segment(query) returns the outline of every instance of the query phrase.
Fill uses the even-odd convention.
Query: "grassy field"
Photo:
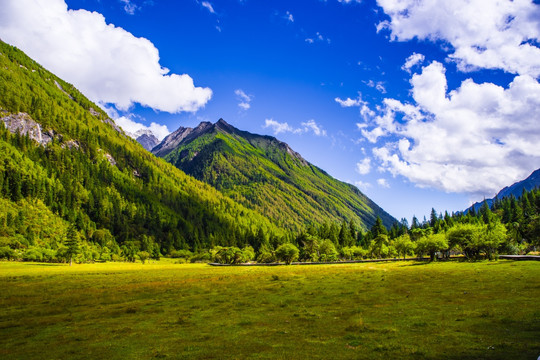
[[[301,359],[310,358],[333,359],[536,359],[540,354],[540,262],[499,261],[471,263],[396,263],[263,267],[214,267],[196,264],[181,265],[164,262],[146,265],[117,263],[68,266],[64,265],[0,262],[0,359],[143,359],[160,358],[183,359]]]

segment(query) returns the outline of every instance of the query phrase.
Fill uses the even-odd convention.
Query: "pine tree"
[[[351,219],[349,223],[349,231],[350,237],[352,242],[354,242],[354,238],[355,240],[357,236],[357,232],[355,224],[353,220]]]
[[[432,208],[430,216],[430,221],[429,223],[431,227],[435,227],[436,224],[438,219],[436,210],[433,208]]]
[[[74,225],[70,225],[67,231],[66,239],[65,244],[67,248],[66,252],[66,256],[69,258],[70,266],[72,266],[72,261],[74,256],[78,254],[80,250],[79,245],[79,236],[76,230]]]
[[[419,228],[420,226],[420,224],[416,216],[413,215],[411,226],[411,230],[414,229]]]
[[[385,235],[387,234],[387,230],[384,226],[382,222],[382,219],[378,216],[377,215],[376,221],[374,225],[371,229],[372,237],[375,238],[379,235],[381,234]]]

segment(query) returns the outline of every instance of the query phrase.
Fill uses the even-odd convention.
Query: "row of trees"
[[[218,246],[193,252],[187,249],[173,250],[169,256],[187,261],[210,261],[233,264],[256,261],[262,263],[281,261],[289,263],[295,261],[322,262],[371,258],[390,258],[429,255],[432,261],[436,256],[448,258],[452,254],[462,254],[469,259],[495,259],[498,253],[512,254],[525,253],[540,245],[535,222],[538,212],[539,189],[523,194],[528,200],[509,199],[508,202],[517,204],[514,208],[521,209],[520,203],[532,203],[530,210],[524,217],[532,220],[533,225],[525,223],[526,234],[531,237],[526,240],[520,231],[519,223],[513,222],[505,224],[501,221],[503,213],[498,207],[493,211],[485,204],[478,213],[473,212],[454,214],[445,220],[442,216],[434,216],[430,223],[425,222],[417,227],[400,226],[397,235],[385,228],[380,220],[367,232],[357,229],[353,222],[342,222],[340,226],[328,223],[311,227],[292,238],[268,236],[261,230],[249,237],[251,243],[247,242],[242,246]],[[0,258],[40,261],[68,261],[72,259],[79,261],[143,261],[149,258],[158,259],[162,256],[160,247],[153,237],[143,236],[140,241],[127,241],[120,247],[108,229],[95,230],[88,241],[82,241],[75,227],[63,223],[52,215],[52,219],[41,219],[46,227],[64,228],[66,232],[65,240],[60,242],[49,241],[44,247],[19,235],[14,238],[18,241],[6,244],[6,237],[0,237]],[[0,218],[0,234],[9,223],[24,224],[21,218],[25,216],[21,210],[17,217]],[[31,210],[33,205],[26,203],[24,207]],[[43,231],[39,235],[51,236]],[[31,221],[27,226],[36,226]]]
[[[282,253],[285,245],[293,260],[316,262],[363,259],[368,258],[390,258],[428,255],[432,261],[438,256],[444,258],[459,254],[470,260],[485,259],[496,259],[499,253],[510,254],[524,254],[540,246],[540,188],[524,192],[519,199],[513,197],[497,200],[491,209],[485,201],[478,212],[472,211],[441,215],[432,209],[429,221],[419,222],[414,216],[411,227],[405,220],[393,225],[391,229],[386,229],[379,218],[369,231],[358,230],[353,222],[342,222],[341,226],[326,223],[319,226],[311,226],[289,243],[276,247],[264,242],[260,249],[221,248],[212,250],[207,257],[219,263],[233,263],[255,261],[262,263],[280,261],[288,262]],[[219,255],[228,252],[238,254],[234,258]]]

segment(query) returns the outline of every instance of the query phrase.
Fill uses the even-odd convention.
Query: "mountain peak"
[[[231,133],[238,129],[235,128],[224,120],[221,118],[216,122],[215,127],[220,130]]]
[[[188,174],[213,186],[245,205],[271,218],[283,227],[298,230],[303,225],[318,221],[352,219],[367,229],[373,225],[377,216],[382,218],[386,226],[390,227],[395,219],[388,214],[355,188],[333,178],[323,171],[305,160],[287,144],[272,136],[255,134],[236,128],[220,118],[216,123],[202,122],[194,129],[188,128],[181,128],[167,138],[153,150],[154,154],[163,158]]]

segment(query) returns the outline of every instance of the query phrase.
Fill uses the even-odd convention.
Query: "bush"
[[[17,255],[15,251],[9,247],[7,246],[4,246],[0,247],[0,259],[2,259],[13,260],[17,258]]]
[[[190,262],[194,263],[197,262],[207,262],[211,261],[212,256],[211,255],[208,251],[204,251],[204,252],[195,253],[190,259]]]
[[[193,255],[193,253],[191,251],[182,249],[180,250],[175,250],[171,251],[170,256],[172,258],[177,258],[190,259]]]
[[[40,262],[43,260],[43,256],[41,252],[38,248],[30,248],[25,251],[22,257],[23,260],[26,261]]]
[[[213,259],[215,262],[223,264],[235,264],[244,263],[250,261],[256,256],[252,247],[248,246],[242,249],[235,247],[221,247],[219,246],[212,249]]]
[[[433,261],[435,260],[435,253],[442,251],[447,250],[449,246],[445,236],[442,232],[438,234],[432,234],[425,237],[420,238],[416,243],[416,250],[418,255],[421,256],[425,253],[428,253],[430,256],[430,260]]]
[[[121,256],[118,254],[112,254],[111,259],[114,262],[118,262],[126,260]]]
[[[299,252],[298,248],[294,245],[290,243],[287,243],[280,245],[276,250],[275,254],[278,259],[283,261],[287,264],[290,264],[297,259],[298,259]]]
[[[276,261],[276,258],[274,253],[270,248],[269,246],[264,245],[259,249],[259,253],[256,259],[257,263],[271,263]]]
[[[45,248],[41,248],[43,249],[40,249],[42,254],[42,261],[47,262],[56,262],[58,261],[57,256],[57,252],[54,250]]]
[[[350,247],[343,247],[341,250],[341,255],[343,259],[350,260],[360,260],[364,258],[367,254],[367,250],[363,249],[362,247],[356,246],[352,246]]]
[[[150,258],[150,253],[149,253],[145,251],[141,251],[137,253],[137,254],[139,258],[143,265],[146,261],[146,260]]]
[[[320,255],[319,260],[322,261],[337,261],[338,257],[338,253],[332,241],[328,239],[325,239],[319,246],[319,253]]]

